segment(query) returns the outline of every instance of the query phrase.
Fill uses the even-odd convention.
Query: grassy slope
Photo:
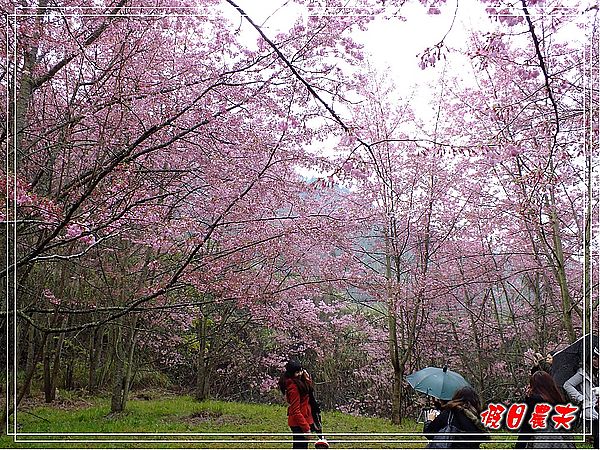
[[[124,433],[119,436],[83,436],[78,438],[96,442],[60,443],[39,442],[26,444],[13,442],[13,437],[1,436],[0,448],[30,447],[39,448],[248,448],[291,448],[290,435],[255,435],[251,433],[288,433],[285,407],[281,405],[264,405],[209,401],[199,403],[186,396],[163,397],[151,400],[133,400],[128,403],[126,412],[117,416],[107,416],[109,405],[108,399],[91,399],[63,402],[51,407],[43,406],[31,407],[27,409],[31,414],[24,412],[18,414],[19,433],[60,433],[56,436],[19,436],[18,440],[31,439],[67,439],[71,441],[77,438],[73,433]],[[335,412],[326,412],[323,416],[326,435],[333,448],[420,448],[425,446],[421,442],[407,443],[408,439],[422,440],[422,436],[391,436],[368,434],[373,433],[418,433],[423,425],[407,420],[400,426],[392,426],[388,420],[372,418],[360,418]],[[209,435],[132,436],[131,433],[213,433]],[[511,444],[495,443],[486,447],[511,448]],[[100,443],[100,439],[121,440],[115,443]],[[342,435],[338,433],[366,433],[363,435]],[[237,433],[240,435],[216,435],[215,433]],[[162,440],[178,442],[159,442]]]

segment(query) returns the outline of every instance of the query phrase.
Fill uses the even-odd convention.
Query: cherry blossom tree
[[[414,60],[426,70],[447,60],[470,61],[471,86],[444,77],[432,117],[416,117],[409,103],[362,61],[366,58],[352,31],[366,28],[376,16],[401,13],[405,1],[358,1],[350,10],[343,1],[292,2],[308,12],[277,35],[255,21],[234,0],[177,1],[151,8],[133,0],[74,2],[25,2],[7,20],[12,37],[3,49],[5,93],[1,138],[8,163],[1,173],[10,262],[0,273],[19,294],[6,300],[14,307],[18,339],[15,343],[19,369],[25,372],[16,403],[28,394],[38,363],[42,361],[46,400],[53,401],[63,368],[85,358],[88,390],[110,387],[113,413],[123,410],[137,373],[150,365],[177,378],[191,372],[198,400],[213,395],[259,400],[268,391],[287,357],[298,354],[310,365],[328,406],[355,412],[390,411],[395,424],[410,412],[412,397],[403,380],[407,374],[425,364],[449,364],[466,373],[486,398],[515,396],[524,374],[522,355],[529,349],[544,350],[574,339],[582,326],[594,326],[586,301],[598,289],[591,267],[597,250],[592,238],[598,206],[591,193],[598,128],[596,108],[597,46],[584,53],[560,33],[575,22],[569,14],[532,15],[554,5],[553,1],[481,2],[498,28],[489,34],[475,33],[465,55],[447,47],[445,37]],[[444,2],[421,2],[430,14],[441,14]],[[498,372],[509,378],[505,387],[491,381]],[[349,397],[351,391],[365,393],[362,403]],[[217,8],[226,8],[232,20],[224,18]],[[345,355],[343,365],[330,355]],[[300,174],[317,173],[313,181]]]

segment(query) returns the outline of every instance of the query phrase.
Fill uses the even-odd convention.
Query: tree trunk
[[[127,361],[125,372],[122,399],[122,410],[124,410],[128,400],[128,396],[132,379],[133,367],[133,358],[136,344],[137,336],[138,332],[136,328],[138,316],[136,314],[133,319],[132,330],[131,328],[130,336]]]
[[[572,343],[576,338],[576,334],[574,330],[572,317],[573,303],[568,289],[566,273],[564,263],[564,256],[560,234],[559,222],[557,213],[554,189],[550,189],[550,199],[545,199],[545,204],[550,218],[552,230],[552,243],[546,239],[544,228],[540,225],[536,225],[533,232],[530,223],[539,224],[538,212],[531,212],[530,222],[524,221],[525,226],[530,238],[536,259],[541,263],[533,235],[535,233],[539,242],[542,244],[543,252],[548,262],[551,266],[557,283],[559,284],[561,299],[562,321],[563,326]],[[519,186],[524,198],[528,198],[529,196],[523,183],[520,181]],[[517,157],[517,167],[520,178],[523,176],[522,165]],[[553,174],[555,173],[554,165],[551,158],[549,161],[549,172]]]
[[[67,390],[73,390],[74,388],[74,369],[73,362],[74,360],[72,356],[71,356],[68,361],[65,371],[64,389]]]
[[[399,368],[394,367],[394,374],[392,392],[392,423],[397,425],[401,423],[402,419],[402,379],[402,374]]]
[[[98,366],[100,374],[96,373],[97,379],[97,386],[100,387],[106,385],[110,370],[115,362],[115,349],[110,344],[111,340],[110,333],[103,331],[99,334],[100,348],[96,350],[98,351],[98,360],[99,362],[103,361],[104,363]]]
[[[58,379],[60,371],[60,363],[65,335],[65,333],[60,333],[56,346],[54,355],[54,359],[52,367],[50,383],[51,383],[52,400],[56,400],[56,392],[58,383]],[[65,327],[67,324],[67,320],[66,316],[62,323],[62,327]]]
[[[207,318],[203,314],[199,319],[196,327],[197,337],[199,343],[199,347],[197,363],[197,382],[195,396],[196,400],[201,401],[205,400],[208,396],[209,388],[209,373],[207,351]]]
[[[388,288],[387,296],[388,308],[387,312],[388,316],[388,349],[391,363],[393,370],[392,397],[392,417],[391,419],[393,424],[400,424],[402,419],[401,410],[401,397],[402,371],[401,373],[398,339],[395,295],[392,291],[392,274],[391,247],[389,235],[386,229],[385,237],[386,251],[386,277]]]
[[[113,343],[114,347],[114,361],[112,377],[111,411],[111,413],[117,413],[122,412],[124,407],[123,403],[122,388],[123,390],[124,359],[122,339],[122,331],[120,327],[121,321],[119,323],[115,324],[114,337]]]
[[[553,190],[551,190],[551,216],[553,235],[553,253],[555,256],[555,273],[560,287],[562,311],[562,317],[563,325],[571,342],[574,342],[577,338],[573,324],[572,309],[572,301],[567,282],[567,277],[565,267],[565,261],[560,233],[559,225],[557,216],[555,199]]]
[[[120,327],[116,334],[115,353],[115,361],[112,384],[111,407],[111,413],[118,413],[124,411],[127,402],[132,371],[133,362],[133,358],[137,336],[137,332],[136,328],[137,322],[137,315],[133,317],[127,345],[124,344],[123,331]]]
[[[58,337],[54,336],[49,339],[46,339],[45,351],[43,357],[44,377],[44,391],[46,403],[50,403],[56,399],[56,379],[58,375],[58,370],[60,362],[60,357],[62,346],[64,339],[64,333],[61,333]],[[62,322],[61,327],[65,325],[67,320],[65,317]]]
[[[89,357],[89,367],[87,389],[90,394],[94,394],[97,392],[98,380],[97,372],[102,341],[103,330],[102,327],[98,327],[90,334]]]
[[[34,28],[31,45],[24,50],[23,59],[23,65],[14,104],[16,110],[13,112],[14,122],[16,130],[15,145],[17,168],[22,160],[27,158],[22,146],[24,131],[28,126],[27,117],[33,89],[33,76],[38,57],[40,32],[43,28],[42,22],[44,22],[48,0],[39,0],[36,15],[36,25]],[[9,155],[9,160],[12,160],[12,155]],[[12,101],[10,105],[12,110],[13,105]]]
[[[35,362],[36,355],[35,353],[36,349],[35,340],[36,342],[37,335],[35,327],[30,326],[28,332],[28,344],[26,368],[25,370],[27,374],[28,373],[35,369],[36,360]],[[30,384],[28,383],[25,388],[26,390],[25,395],[29,396],[30,392]]]
[[[43,335],[41,344],[38,350],[34,355],[31,366],[27,369],[23,383],[17,395],[15,404],[10,404],[8,408],[2,410],[2,415],[0,418],[0,428],[3,432],[8,419],[14,412],[16,406],[17,409],[18,407],[26,395],[29,391],[31,382],[35,373],[36,366],[45,346],[48,336],[46,332]]]
[[[46,339],[45,346],[43,353],[43,377],[44,385],[45,403],[51,403],[54,398],[52,391],[51,381],[50,366],[50,355],[54,338]]]

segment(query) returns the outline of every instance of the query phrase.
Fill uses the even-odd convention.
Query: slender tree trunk
[[[207,319],[205,315],[202,315],[199,319],[196,327],[197,337],[199,343],[199,347],[197,363],[197,380],[195,398],[199,401],[203,401],[208,397],[209,387],[209,372],[207,350]]]
[[[138,331],[136,327],[137,325],[138,316],[135,315],[132,322],[132,328],[130,334],[129,346],[123,385],[122,402],[122,410],[124,410],[127,402],[131,384],[132,379],[133,367],[133,357],[135,352],[135,348],[137,339]]]
[[[46,403],[51,403],[54,398],[52,391],[51,381],[50,366],[50,359],[54,338],[49,338],[51,339],[46,339],[45,346],[43,353],[43,371],[44,389],[45,399]]]
[[[113,347],[114,349],[114,363],[112,377],[111,411],[111,413],[118,413],[123,411],[122,392],[123,388],[124,360],[125,356],[123,350],[122,335],[122,331],[120,326],[122,322],[115,324]]]
[[[494,315],[497,327],[499,331],[499,337],[501,342],[507,342],[505,335],[505,322],[501,316],[498,306],[498,301],[492,287],[488,291],[491,298]],[[516,373],[515,362],[513,357],[507,353],[507,350],[503,349],[501,359],[507,362],[508,371],[512,379],[514,386],[518,386],[519,384]],[[516,341],[516,346],[520,351],[520,342]],[[513,327],[514,325],[514,315],[511,314],[513,321]],[[507,305],[511,301],[507,299]]]
[[[44,390],[46,403],[50,403],[55,399],[56,387],[56,379],[60,362],[60,357],[62,345],[64,338],[64,333],[62,333],[57,337],[52,335],[50,339],[46,339],[43,357],[44,377]],[[62,322],[63,327],[66,323],[66,318],[64,318]]]
[[[39,0],[36,15],[36,24],[31,46],[25,49],[23,55],[23,64],[14,106],[17,108],[13,113],[15,122],[16,128],[16,146],[14,150],[16,153],[17,167],[26,155],[22,146],[24,131],[27,127],[27,115],[33,89],[33,76],[38,56],[38,50],[40,32],[43,28],[42,22],[46,13],[46,7],[49,0]]]
[[[529,221],[525,219],[524,223],[530,239],[534,252],[537,261],[541,263],[539,256],[538,249],[534,239],[534,232],[541,245],[546,259],[551,266],[557,283],[559,284],[561,299],[562,321],[563,326],[571,341],[577,340],[573,325],[573,318],[572,316],[573,304],[568,288],[564,256],[560,234],[559,222],[556,207],[556,203],[554,189],[550,188],[550,199],[546,199],[545,206],[548,207],[552,230],[552,243],[546,239],[543,226],[536,224],[533,231],[531,223],[539,224],[538,212],[532,212]],[[519,182],[519,187],[524,198],[530,198],[523,183]],[[517,169],[520,177],[523,177],[522,164],[517,157]],[[548,171],[552,174],[555,174],[554,164],[550,158]]]
[[[97,384],[98,388],[106,385],[108,376],[111,372],[111,368],[115,363],[115,349],[111,344],[112,332],[108,332],[104,329],[99,335],[98,338],[101,346],[97,349],[98,353],[98,361],[104,363],[97,366],[99,370],[97,372]]]
[[[35,369],[36,346],[37,333],[35,327],[30,326],[28,332],[28,342],[27,359],[25,367],[26,374],[30,372],[30,371]],[[29,396],[30,392],[30,383],[26,387],[25,395]]]
[[[572,301],[567,282],[567,277],[565,267],[565,260],[560,233],[558,218],[556,210],[556,204],[553,190],[551,190],[550,198],[551,202],[551,218],[553,234],[553,252],[555,256],[555,271],[559,285],[561,294],[562,314],[563,325],[571,342],[574,342],[577,338],[573,324],[573,315]]]
[[[65,371],[64,388],[66,390],[73,390],[74,386],[74,357],[70,356],[66,365]]]
[[[88,384],[87,389],[90,394],[94,394],[97,392],[98,384],[98,375],[97,373],[102,344],[103,328],[98,326],[90,335],[89,356],[89,361]]]
[[[402,419],[401,415],[402,375],[400,364],[400,352],[398,338],[396,301],[395,296],[392,290],[392,272],[391,247],[389,235],[386,228],[385,236],[386,254],[386,265],[387,297],[388,307],[387,311],[388,327],[388,349],[391,363],[393,370],[392,393],[392,417],[391,419],[393,424],[400,424]]]
[[[10,404],[8,409],[3,408],[0,422],[0,426],[2,430],[5,428],[7,420],[14,412],[15,406],[18,407],[26,395],[29,391],[31,382],[35,373],[36,366],[45,346],[48,337],[47,333],[43,333],[42,341],[37,351],[35,352],[32,365],[28,369],[20,389],[17,395],[15,404]]]
[[[58,341],[56,345],[52,367],[50,383],[51,388],[52,400],[56,400],[56,391],[58,384],[58,379],[60,371],[60,363],[62,354],[62,350],[65,336],[65,333],[61,333],[58,338]],[[67,322],[67,318],[65,316],[62,326],[66,326]]]
[[[111,413],[118,413],[124,411],[127,402],[129,390],[129,386],[131,379],[133,360],[137,336],[136,326],[137,324],[137,315],[133,318],[127,346],[124,342],[124,331],[120,328],[116,335],[115,354],[115,361],[112,384],[111,407]]]

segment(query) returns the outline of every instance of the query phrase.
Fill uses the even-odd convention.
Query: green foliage
[[[132,383],[132,389],[158,388],[162,388],[164,389],[172,387],[172,382],[169,376],[159,371],[149,369],[151,370],[146,370],[140,371],[136,373]]]
[[[58,444],[46,443],[26,444],[13,442],[12,438],[4,436],[0,439],[0,448],[222,448],[292,448],[286,420],[286,408],[281,405],[248,404],[231,402],[207,401],[199,403],[187,396],[172,396],[164,395],[154,400],[131,400],[128,404],[127,411],[118,415],[108,415],[110,408],[110,399],[89,399],[52,406],[40,406],[18,413],[19,432],[58,433],[65,436],[54,438],[74,440],[73,433],[125,433],[103,439],[135,440],[138,442]],[[382,419],[357,417],[337,412],[325,412],[323,416],[325,433],[333,448],[419,448],[424,446],[423,442],[407,443],[394,443],[388,441],[413,439],[422,440],[420,435],[406,436],[377,435],[373,433],[418,433],[423,425],[407,419],[401,426],[394,426],[387,420]],[[212,435],[144,436],[133,433],[213,433]],[[486,448],[506,448],[507,444],[499,442],[495,444],[486,444]],[[331,435],[326,433],[366,433],[361,435]],[[100,441],[103,437],[88,436],[83,439]],[[251,433],[285,433],[282,435],[255,435]],[[172,442],[140,442],[144,440],[163,440]],[[238,433],[238,435],[215,435],[214,433]],[[28,439],[48,439],[42,436],[32,437]],[[208,442],[228,440],[237,442]],[[367,442],[380,440],[388,443]],[[201,442],[181,442],[194,440]]]
[[[242,433],[242,436],[179,436],[161,437],[167,440],[206,440],[225,439],[244,440],[236,447],[273,448],[291,447],[289,436],[253,436],[248,433],[288,433],[285,407],[280,405],[265,405],[210,401],[199,403],[188,397],[164,397],[154,401],[130,400],[126,413],[115,416],[106,415],[110,409],[108,399],[96,399],[91,406],[77,408],[71,405],[66,408],[44,406],[35,408],[28,413],[22,412],[17,415],[21,432],[46,432],[70,434],[77,432],[112,433],[132,433],[139,432],[162,433],[183,433],[187,432],[200,433]],[[324,419],[326,430],[351,433],[368,432],[387,432],[412,431],[416,424],[408,423],[401,429],[391,426],[387,420],[359,418],[335,412],[325,412]],[[206,442],[193,444],[165,444],[159,446],[170,447],[222,448],[224,444],[210,443]],[[92,447],[121,447],[132,448],[144,445],[130,443],[114,444],[84,443],[77,446]],[[27,447],[22,444],[17,445],[5,438],[0,441],[0,447]],[[329,437],[330,442],[336,439],[358,439],[350,436]],[[283,441],[278,443],[252,443],[251,440],[272,441]],[[136,436],[140,441],[144,436]],[[52,445],[45,443],[44,448]]]

